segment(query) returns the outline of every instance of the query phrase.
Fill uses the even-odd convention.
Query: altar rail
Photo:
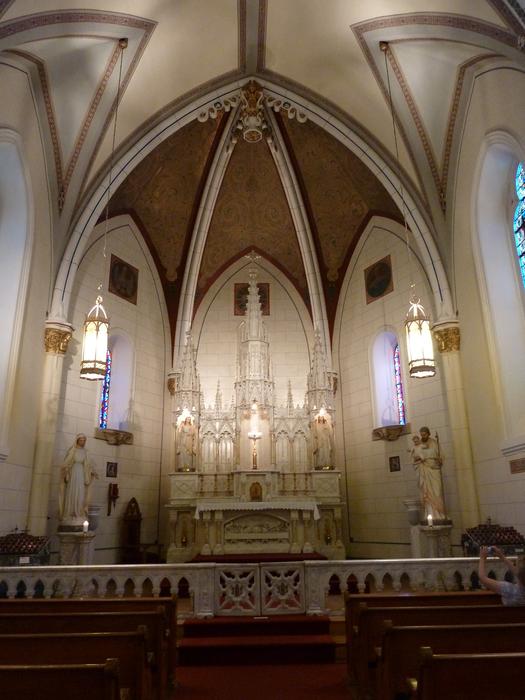
[[[20,597],[135,596],[157,596],[189,590],[191,604],[185,611],[181,605],[180,616],[248,615],[261,614],[289,614],[293,612],[343,614],[342,598],[329,593],[347,590],[349,585],[359,592],[388,590],[444,590],[471,589],[478,564],[478,558],[443,558],[437,559],[322,561],[232,564],[218,563],[149,565],[33,566],[0,568],[0,597]],[[489,568],[500,580],[505,575],[505,566],[497,559],[489,560]]]

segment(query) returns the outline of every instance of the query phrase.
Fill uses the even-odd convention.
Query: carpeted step
[[[333,663],[335,656],[335,642],[329,634],[315,634],[304,636],[293,634],[289,635],[281,634],[258,637],[251,635],[245,636],[217,636],[205,638],[184,638],[179,643],[179,664],[187,666],[193,665],[226,664],[252,664],[256,662],[262,664],[305,663],[309,662],[322,663]]]
[[[183,638],[214,637],[232,637],[236,635],[246,636],[289,635],[313,635],[328,634],[330,629],[330,619],[326,616],[288,615],[283,616],[237,617],[220,617],[201,619],[194,618],[185,620],[183,624]]]

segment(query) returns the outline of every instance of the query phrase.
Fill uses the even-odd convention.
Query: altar
[[[185,350],[171,383],[174,442],[174,467],[170,475],[170,497],[167,505],[170,522],[170,543],[167,554],[167,562],[188,562],[198,555],[283,554],[318,553],[333,559],[345,558],[342,536],[341,473],[334,467],[334,375],[328,371],[319,335],[316,334],[304,405],[294,404],[290,391],[286,406],[277,407],[271,373],[270,343],[262,317],[256,280],[256,270],[251,267],[245,318],[239,325],[235,401],[224,411],[219,387],[214,407],[204,408],[192,339],[188,333]]]

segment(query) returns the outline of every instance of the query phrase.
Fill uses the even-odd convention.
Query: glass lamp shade
[[[435,366],[434,351],[429,319],[425,314],[424,308],[421,304],[419,299],[410,301],[410,306],[405,323],[408,357],[409,373],[411,377],[421,378],[434,376],[436,371]]]
[[[82,355],[80,370],[80,377],[89,380],[103,380],[106,372],[107,353],[108,341],[108,330],[109,324],[107,315],[102,304],[102,297],[98,296],[95,304],[89,312],[84,323],[84,329]]]

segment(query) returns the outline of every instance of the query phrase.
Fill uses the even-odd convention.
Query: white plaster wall
[[[194,342],[197,349],[197,363],[205,405],[214,404],[218,379],[221,386],[224,408],[230,406],[236,376],[237,330],[244,317],[234,315],[234,283],[248,282],[248,262],[244,259],[235,263],[223,273],[207,292],[196,312],[192,328]],[[268,331],[271,359],[274,373],[276,405],[286,403],[289,380],[291,383],[294,403],[304,404],[307,377],[310,367],[310,350],[313,346],[313,331],[312,322],[305,305],[296,290],[281,272],[266,260],[260,259],[257,266],[259,270],[257,281],[269,283],[270,295],[270,315],[262,317]]]
[[[24,529],[26,521],[38,416],[38,402],[44,359],[43,334],[47,305],[50,294],[52,258],[51,221],[47,174],[41,133],[28,76],[22,71],[9,65],[4,61],[0,66],[0,95],[9,97],[0,101],[0,126],[15,131],[20,137],[22,157],[31,191],[31,201],[33,224],[33,247],[26,293],[13,400],[8,438],[9,455],[6,462],[0,464],[1,483],[0,494],[0,536],[16,528]],[[0,319],[0,333],[3,324]]]
[[[152,543],[156,541],[160,506],[161,460],[165,393],[166,359],[169,355],[169,339],[164,302],[157,285],[151,259],[136,228],[126,222],[127,217],[119,217],[110,221],[107,243],[107,266],[103,257],[103,224],[96,228],[75,279],[70,317],[75,329],[67,356],[62,386],[54,461],[52,494],[49,508],[51,533],[56,532],[59,465],[77,433],[82,432],[88,436],[87,448],[96,465],[100,478],[95,482],[92,502],[103,505],[96,539],[95,563],[119,562],[118,548],[121,543],[122,516],[130,499],[136,497],[142,512],[141,543]],[[95,299],[101,274],[104,278],[104,291],[107,287],[110,257],[112,253],[139,269],[138,299],[136,305],[105,291],[104,304],[110,320],[110,330],[123,331],[134,344],[133,407],[129,429],[134,435],[134,445],[111,446],[103,440],[93,439],[94,430],[98,425],[98,414],[101,383],[82,380],[79,374],[83,322]],[[108,483],[118,481],[119,498],[111,516],[107,516],[107,501]],[[117,461],[119,477],[115,480],[106,478],[106,461]]]
[[[461,331],[461,354],[481,516],[482,520],[488,517],[504,526],[513,526],[525,535],[525,474],[511,474],[508,459],[504,457],[500,449],[507,431],[497,389],[501,379],[495,370],[498,364],[491,341],[493,331],[486,299],[483,273],[475,258],[478,245],[475,204],[484,144],[489,134],[495,130],[507,132],[521,147],[515,155],[516,161],[525,156],[525,130],[522,117],[525,109],[525,76],[516,70],[498,69],[478,76],[473,87],[459,154],[452,221],[454,241],[455,281]],[[511,218],[512,178],[509,172],[509,205],[508,234],[512,238]],[[523,315],[516,322],[521,333],[525,335]],[[513,380],[523,381],[523,374]],[[499,371],[505,372],[507,368],[503,365]]]
[[[336,431],[337,463],[346,474],[345,495],[350,534],[353,540],[349,548],[350,557],[410,557],[409,523],[403,499],[418,497],[417,477],[410,458],[411,436],[401,436],[396,442],[372,441],[371,432],[374,427],[371,370],[372,345],[378,331],[394,329],[400,344],[406,405],[406,416],[414,431],[425,425],[438,432],[444,458],[443,476],[447,511],[455,524],[453,542],[459,543],[459,524],[454,461],[447,415],[443,376],[438,366],[435,378],[413,379],[408,377],[404,322],[408,308],[410,277],[406,244],[403,239],[404,231],[399,225],[384,219],[374,219],[367,228],[351,260],[341,292],[334,330],[334,365],[339,367],[338,422],[341,428]],[[367,304],[364,283],[364,269],[389,254],[391,258],[394,290],[382,298]],[[432,304],[428,286],[416,258],[412,254],[412,272],[416,287],[426,311],[432,313]],[[389,456],[400,456],[401,471],[390,473]]]

